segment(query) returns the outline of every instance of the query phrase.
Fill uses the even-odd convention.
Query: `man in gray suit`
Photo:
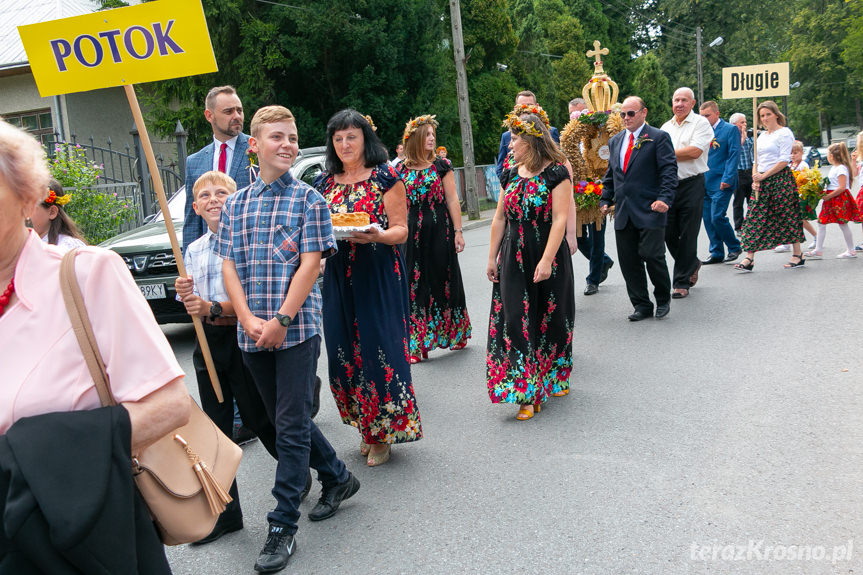
[[[236,182],[238,190],[250,185],[247,150],[249,136],[242,133],[244,118],[242,104],[233,86],[213,87],[206,96],[204,113],[213,130],[213,141],[187,158],[185,180],[186,200],[183,229],[183,249],[204,234],[207,228],[203,219],[192,210],[194,184],[203,173],[212,170],[217,170],[227,174]]]

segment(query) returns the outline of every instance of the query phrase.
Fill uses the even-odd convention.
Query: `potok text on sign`
[[[723,99],[745,98],[752,97],[773,97],[789,95],[789,62],[757,65],[723,68]]]
[[[116,29],[100,32],[96,35],[88,34],[80,34],[71,41],[63,38],[49,40],[59,72],[68,71],[66,61],[71,55],[83,66],[90,68],[101,65],[106,54],[110,57],[113,63],[120,64],[126,59],[145,60],[153,56],[157,49],[160,56],[167,56],[172,53],[179,54],[186,52],[170,35],[176,20],[170,19],[164,27],[161,22],[152,23],[149,27],[134,24],[124,30]]]
[[[175,78],[218,71],[210,40],[201,0],[158,0],[134,6],[102,11],[75,17],[22,26],[18,30],[25,48],[40,94],[46,96]]]

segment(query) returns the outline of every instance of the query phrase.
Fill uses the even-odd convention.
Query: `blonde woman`
[[[554,142],[544,122],[536,114],[509,115],[505,123],[510,129],[514,166],[502,174],[501,182],[503,189],[492,224],[487,273],[493,285],[487,354],[487,386],[492,403],[520,404],[517,420],[529,420],[551,396],[567,395],[572,364],[572,337],[575,311],[573,274],[570,252],[564,237],[567,215],[572,196],[572,185],[563,154]]]
[[[436,131],[437,123],[434,115],[424,115],[413,119],[406,125],[404,136],[406,160],[396,168],[405,184],[408,208],[408,237],[406,245],[406,263],[409,280],[410,314],[410,363],[419,363],[432,350],[438,348],[463,349],[471,334],[471,325],[466,306],[464,290],[457,254],[464,250],[465,244],[463,236],[460,204],[457,196],[451,163],[446,158],[435,158]]]

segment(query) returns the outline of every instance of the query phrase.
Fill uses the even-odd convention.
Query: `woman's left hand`
[[[346,239],[349,241],[360,244],[374,243],[380,241],[382,233],[378,227],[374,226],[367,231],[359,232],[354,232]]]
[[[764,180],[764,177],[762,173],[757,173],[752,176],[753,182],[760,182]]]
[[[538,283],[545,280],[549,278],[551,274],[551,263],[543,260],[540,260],[535,269],[533,281],[534,283]]]
[[[465,247],[465,243],[462,232],[456,232],[454,238],[455,250],[458,254],[463,251]]]

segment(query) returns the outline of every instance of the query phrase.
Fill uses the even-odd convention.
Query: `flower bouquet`
[[[813,220],[817,219],[816,208],[823,195],[824,191],[829,180],[823,177],[819,169],[817,167],[794,172],[800,198],[800,205],[803,218],[807,220]]]
[[[573,190],[576,207],[577,223],[577,237],[581,237],[582,226],[593,223],[599,230],[601,228],[604,218],[599,209],[599,204],[601,197],[603,187],[602,182],[598,181],[580,181],[576,183]]]

